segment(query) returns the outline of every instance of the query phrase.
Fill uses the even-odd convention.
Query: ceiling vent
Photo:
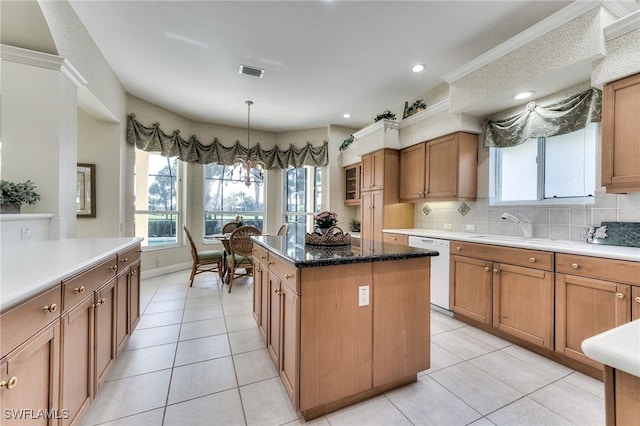
[[[241,74],[247,75],[255,77],[262,78],[264,74],[264,70],[262,69],[252,67],[244,65],[240,65],[239,72]]]

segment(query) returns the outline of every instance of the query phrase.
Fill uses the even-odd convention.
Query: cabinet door
[[[268,294],[269,316],[267,336],[267,348],[270,355],[278,370],[280,369],[280,340],[281,336],[280,332],[281,304],[281,288],[280,279],[274,274],[269,271],[268,278]]]
[[[141,263],[139,260],[130,266],[128,291],[129,289],[129,312],[128,317],[129,321],[128,334],[130,335],[137,325],[140,319],[140,269]]]
[[[253,315],[264,342],[267,343],[267,330],[268,320],[267,316],[268,310],[266,296],[267,296],[266,281],[268,275],[266,265],[260,262],[254,256],[253,291]]]
[[[116,329],[116,339],[117,355],[121,352],[124,346],[127,341],[129,325],[128,315],[129,305],[129,293],[128,289],[129,279],[129,270],[128,268],[118,276],[116,282]]]
[[[640,287],[636,286],[632,286],[632,320],[640,319]]]
[[[587,338],[628,322],[630,318],[629,305],[630,286],[606,281],[563,274],[556,274],[556,351],[560,352],[569,357],[601,369],[603,365],[582,354],[581,342]]]
[[[382,231],[384,223],[384,214],[383,191],[369,191],[362,193],[361,243],[361,247],[362,253],[368,253],[374,249],[372,242],[376,241],[383,241]]]
[[[63,412],[59,407],[59,373],[60,333],[59,320],[57,320],[28,340],[0,361],[0,406],[2,418],[2,425],[58,425],[58,418],[65,416]],[[45,414],[38,417],[38,413],[50,413],[49,419]]]
[[[426,158],[425,143],[421,143],[401,150],[400,155],[400,199],[404,201],[407,200],[417,200],[425,197],[425,164]]]
[[[355,164],[344,168],[344,176],[345,188],[344,205],[360,205],[360,171],[361,167],[360,164]]]
[[[451,307],[454,312],[474,320],[487,324],[491,324],[492,320],[492,263],[482,260],[460,256],[452,256],[450,269],[452,274],[451,278],[450,295]]]
[[[373,153],[362,156],[362,173],[361,180],[362,184],[361,186],[363,191],[368,191],[372,190],[383,189],[384,183],[384,150],[380,150]]]
[[[94,300],[95,310],[95,371],[96,380],[95,392],[97,392],[109,372],[113,366],[116,355],[116,341],[115,337],[116,317],[116,281],[115,278],[96,291]]]
[[[94,297],[88,297],[61,318],[61,326],[62,347],[61,356],[62,360],[61,383],[61,394],[60,405],[69,411],[69,417],[61,420],[63,426],[76,423],[88,408],[93,396],[93,371],[94,328],[93,324],[94,304]]]
[[[607,192],[614,192],[619,193],[640,191],[640,128],[638,122],[640,115],[640,73],[606,85],[603,91],[602,142],[602,185],[607,187]]]
[[[554,298],[553,285],[553,276],[551,272],[505,264],[494,264],[495,273],[493,280],[493,326],[512,335],[549,349],[553,349],[553,302]]]
[[[291,289],[285,285],[281,285],[282,294],[281,339],[281,365],[280,376],[286,390],[295,408],[299,409],[299,388],[298,384],[299,368],[299,316],[300,312],[299,303],[299,296]]]
[[[452,198],[457,197],[458,179],[458,144],[456,135],[450,135],[426,143],[426,161],[427,165],[424,185],[427,198]]]

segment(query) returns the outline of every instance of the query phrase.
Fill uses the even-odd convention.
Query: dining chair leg
[[[193,285],[194,278],[196,273],[196,264],[194,263],[192,267],[192,269],[190,279],[190,287],[194,286]]]

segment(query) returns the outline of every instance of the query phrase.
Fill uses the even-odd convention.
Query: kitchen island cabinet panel
[[[332,402],[372,388],[372,330],[371,325],[373,314],[371,305],[363,307],[358,307],[358,286],[366,284],[371,285],[371,264],[362,264],[329,266],[321,268],[306,268],[302,270],[303,291],[301,301],[301,368],[300,386],[303,391],[300,400],[300,410],[305,410]]]
[[[116,281],[114,278],[96,292],[94,301],[95,309],[95,367],[96,373],[95,390],[96,394],[114,365],[117,350],[116,335],[116,310],[117,306],[116,287]]]
[[[640,286],[633,286],[632,289],[632,320],[640,319]]]
[[[429,279],[430,275],[430,261],[427,257],[402,261],[378,263],[372,263],[373,291],[373,387],[377,387],[401,378],[407,377],[416,372],[427,370],[430,365],[430,315],[424,304],[430,297]],[[415,278],[422,275],[422,279]],[[401,334],[398,330],[405,330]]]

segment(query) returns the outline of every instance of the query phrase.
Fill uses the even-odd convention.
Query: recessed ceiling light
[[[347,113],[345,113],[344,115],[343,113],[343,118],[351,118],[351,114]]]
[[[535,92],[531,91],[525,91],[527,92],[522,92],[517,94],[513,96],[513,99],[518,100],[520,100],[528,98],[532,96]]]
[[[416,64],[418,65],[414,65],[412,69],[412,72],[419,73],[417,72],[421,72],[427,67],[423,64]]]

